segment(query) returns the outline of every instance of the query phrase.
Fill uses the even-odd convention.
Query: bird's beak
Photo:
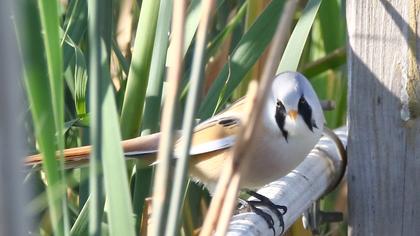
[[[298,113],[296,110],[291,110],[288,112],[288,116],[290,116],[290,118],[294,121],[297,119]]]

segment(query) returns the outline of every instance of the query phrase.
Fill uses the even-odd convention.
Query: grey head
[[[303,120],[308,130],[314,133],[314,129],[322,129],[325,120],[319,100],[310,82],[301,74],[297,72],[285,72],[277,75],[273,80],[271,93],[272,93],[271,99],[275,99],[275,120],[287,142],[290,129],[294,129],[294,127],[287,127],[294,125],[289,121],[294,121]]]

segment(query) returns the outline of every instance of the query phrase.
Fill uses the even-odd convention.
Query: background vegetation
[[[42,152],[44,157],[43,171],[35,171],[27,174],[25,184],[33,190],[30,201],[25,208],[34,220],[33,234],[46,235],[67,235],[102,234],[125,235],[144,234],[149,212],[153,171],[151,167],[145,168],[142,161],[124,161],[120,140],[160,131],[161,109],[164,95],[169,93],[165,90],[167,70],[176,63],[172,56],[171,39],[172,0],[101,0],[61,0],[23,0],[16,3],[15,20],[16,29],[24,70],[23,83],[26,94],[28,109],[24,116],[28,147],[31,153]],[[205,54],[201,63],[196,63],[194,56],[198,42],[196,31],[201,17],[203,0],[189,0],[186,7],[182,78],[173,126],[181,129],[187,96],[192,81],[194,68],[205,68],[201,75],[203,87],[198,96],[198,112],[192,116],[204,120],[231,102],[245,94],[247,83],[251,80],[260,78],[268,49],[276,27],[277,19],[283,15],[284,0],[216,0],[204,50]],[[300,0],[293,14],[289,33],[294,32],[286,48],[279,71],[285,69],[301,71],[310,79],[320,99],[330,99],[336,101],[336,110],[326,112],[327,125],[332,128],[344,125],[346,116],[345,25],[342,0]],[[181,228],[175,232],[193,236],[202,223],[210,198],[206,190],[189,181],[182,211]],[[88,144],[94,144],[90,166],[66,171],[62,161],[56,161],[56,150]],[[324,204],[327,209],[345,210],[345,189],[340,189],[326,198]],[[331,226],[324,229],[325,234],[343,234],[347,231],[345,227]],[[303,235],[297,225],[290,234]]]

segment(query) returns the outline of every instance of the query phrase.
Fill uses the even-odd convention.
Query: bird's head
[[[297,72],[285,72],[276,76],[273,81],[271,93],[272,104],[270,109],[274,112],[274,118],[276,123],[286,140],[291,136],[305,135],[309,132],[320,134],[322,131],[325,120],[319,100],[309,81],[301,74]]]

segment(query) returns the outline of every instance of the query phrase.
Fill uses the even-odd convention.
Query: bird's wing
[[[235,142],[238,131],[241,124],[241,116],[244,105],[245,99],[241,98],[226,109],[222,111],[217,115],[197,125],[193,132],[193,135],[190,152],[190,155],[196,155],[210,152],[228,148],[232,146]],[[177,141],[176,146],[179,147],[183,141],[183,138],[181,138]]]
[[[236,135],[240,126],[240,118],[233,116],[228,116],[224,117],[218,117],[220,118],[210,120],[200,125],[195,129],[193,133],[191,147],[190,151],[190,155],[196,155],[210,152],[227,148],[231,147],[234,143],[236,139]],[[176,146],[179,147],[183,141],[183,138],[181,138],[177,141]]]
[[[234,144],[239,127],[241,123],[240,115],[243,109],[244,99],[239,99],[239,100],[215,116],[201,123],[194,129],[191,148],[190,155],[196,155],[224,149],[230,147]],[[144,136],[122,141],[122,144],[125,156],[129,158],[141,158],[148,163],[152,163],[155,158],[158,148],[160,133]],[[86,146],[82,147],[74,148],[64,150],[65,163],[67,168],[74,168],[88,163],[88,159],[91,152],[91,146]],[[25,165],[30,166],[41,164],[42,160],[42,156],[39,154],[28,156],[25,160]],[[180,132],[175,133],[177,147],[183,140],[180,136]]]

